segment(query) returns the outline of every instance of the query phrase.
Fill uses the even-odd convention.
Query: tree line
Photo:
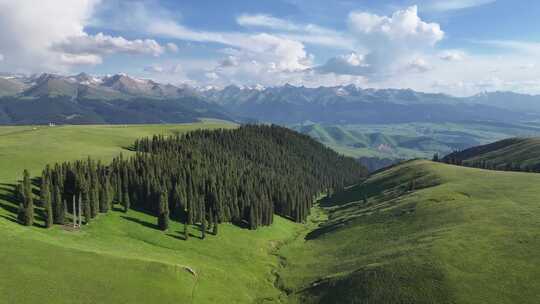
[[[65,224],[69,213],[75,225],[91,222],[99,213],[107,213],[114,204],[120,204],[123,211],[135,209],[156,215],[159,229],[167,230],[171,219],[185,224],[185,237],[188,238],[187,225],[200,224],[203,238],[207,230],[217,235],[219,223],[230,222],[252,229],[272,224],[274,213],[298,222],[306,221],[314,196],[322,192],[332,192],[359,181],[367,176],[367,170],[352,158],[342,156],[307,136],[285,128],[273,125],[246,125],[232,130],[201,130],[169,136],[157,136],[136,140],[131,148],[135,153],[129,157],[118,156],[108,165],[89,159],[46,166],[41,175],[40,192],[40,203],[44,206],[47,228],[54,224]],[[28,225],[29,209],[33,208],[29,173],[25,170],[25,177],[19,188],[21,195],[20,206],[21,222]]]

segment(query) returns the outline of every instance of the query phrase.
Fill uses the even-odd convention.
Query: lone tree
[[[168,195],[166,191],[167,190],[162,190],[160,194],[159,202],[158,215],[158,225],[161,230],[166,231],[169,227],[169,214],[168,199]]]

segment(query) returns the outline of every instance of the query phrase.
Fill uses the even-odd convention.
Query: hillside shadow
[[[154,229],[159,230],[159,226],[155,224],[138,219],[133,217],[127,216],[122,215],[121,218],[125,219],[132,222],[139,224],[145,227]]]

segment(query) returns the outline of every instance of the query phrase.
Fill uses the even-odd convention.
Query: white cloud
[[[3,61],[4,61],[4,57],[3,54],[0,54],[0,62]]]
[[[287,72],[310,69],[312,57],[306,52],[305,47],[302,42],[270,34],[264,33],[248,34],[232,32],[219,32],[195,31],[185,27],[172,20],[168,20],[163,18],[155,18],[147,16],[141,21],[146,25],[142,25],[150,34],[189,41],[200,42],[208,42],[219,43],[237,49],[240,54],[242,59],[248,62],[255,60],[269,68]]]
[[[220,62],[220,67],[234,67],[239,65],[237,57],[230,55],[228,56]]]
[[[419,73],[423,73],[428,71],[432,69],[432,68],[424,59],[420,58],[416,58],[410,62],[409,63],[405,68],[406,71],[416,72]]]
[[[80,35],[67,37],[64,41],[53,45],[53,49],[70,54],[88,54],[101,55],[118,53],[145,54],[158,56],[164,53],[166,48],[162,46],[153,39],[144,39],[128,40],[120,36],[115,37],[99,33],[95,35],[89,35],[85,33]]]
[[[349,25],[352,32],[357,34],[360,39],[375,43],[388,45],[393,47],[408,48],[419,48],[427,46],[432,46],[439,41],[443,39],[444,34],[438,23],[427,23],[421,20],[417,12],[417,6],[412,6],[406,9],[396,11],[390,17],[377,15],[364,12],[352,12],[349,16]]]
[[[13,72],[41,72],[45,71],[66,72],[74,65],[93,65],[102,63],[104,55],[115,53],[130,53],[158,55],[164,52],[164,48],[155,41],[150,39],[142,40],[128,40],[122,37],[114,37],[102,34],[90,35],[85,31],[85,26],[91,22],[96,8],[101,2],[100,0],[43,0],[38,2],[31,0],[20,0],[16,1],[0,0],[0,53],[11,59],[3,67]]]
[[[43,0],[38,5],[35,1],[29,0],[12,1],[6,0],[0,0],[0,52],[11,59],[6,66],[14,72],[25,71],[59,70],[66,66],[62,59],[62,54],[49,50],[53,43],[62,41],[68,37],[84,34],[84,25],[90,18],[97,1],[89,0],[76,1],[66,0]]]
[[[346,62],[345,57],[341,56],[329,59],[323,66],[316,69],[322,73],[339,73],[351,75],[364,75],[378,79],[390,77],[394,73],[401,73],[405,70],[414,71],[425,71],[428,66],[417,60],[423,53],[432,51],[436,43],[444,38],[444,34],[438,23],[429,23],[420,19],[416,6],[412,6],[406,9],[396,11],[390,16],[381,16],[365,12],[350,12],[348,22],[350,31],[355,38],[359,47],[356,53],[362,54],[362,65],[352,65]]]
[[[448,11],[457,10],[475,7],[490,4],[495,2],[497,0],[435,0],[426,6],[426,10],[437,11]]]
[[[313,24],[302,24],[263,14],[259,14],[251,15],[245,14],[238,17],[236,20],[238,24],[245,27],[249,27],[269,29],[277,32],[280,37],[311,44],[340,49],[349,49],[353,48],[354,42],[352,38],[343,33]]]
[[[179,49],[177,45],[173,43],[170,42],[166,44],[166,47],[169,52],[176,53],[180,50]]]
[[[463,51],[455,50],[448,50],[441,53],[440,53],[439,57],[441,60],[448,61],[460,61],[464,60],[465,56],[465,54]]]
[[[72,54],[66,53],[68,54],[60,54],[60,62],[64,64],[69,66],[76,65],[94,65],[101,64],[102,62],[102,57],[97,55],[91,54]]]
[[[325,64],[315,68],[315,70],[321,73],[330,73],[350,75],[364,75],[369,73],[369,65],[365,61],[365,57],[354,52],[351,53],[337,56],[328,60]]]
[[[297,31],[301,29],[301,27],[292,22],[288,21],[268,15],[262,14],[252,15],[244,14],[237,17],[237,23],[242,26],[249,26],[262,27],[274,29],[279,30],[293,31]]]

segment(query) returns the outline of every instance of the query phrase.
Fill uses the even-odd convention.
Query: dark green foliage
[[[34,207],[33,200],[32,187],[29,172],[26,170],[24,170],[23,175],[23,179],[22,184],[17,187],[17,194],[19,202],[19,206],[18,217],[19,221],[24,225],[29,226],[33,226],[34,214]]]
[[[65,206],[62,200],[62,194],[60,189],[58,185],[54,185],[53,198],[54,196],[53,203],[53,219],[54,223],[63,225],[65,221],[65,210],[64,208]]]
[[[230,222],[247,226],[251,229],[272,224],[274,213],[298,222],[305,222],[312,204],[313,198],[322,192],[335,191],[364,179],[368,172],[353,159],[341,156],[307,136],[278,126],[247,125],[234,130],[201,130],[169,137],[157,136],[136,141],[133,148],[138,152],[128,159],[120,155],[107,166],[91,160],[79,161],[57,165],[48,174],[53,185],[59,188],[63,196],[69,200],[73,195],[82,196],[83,212],[87,221],[99,211],[104,212],[109,211],[108,202],[113,198],[123,206],[125,212],[131,207],[157,215],[159,228],[167,230],[169,217],[190,224],[200,224],[204,238],[207,229],[217,235],[219,223]],[[185,228],[186,240],[188,232]]]
[[[169,220],[168,193],[165,191],[161,191],[159,200],[158,219],[158,225],[161,230],[166,231],[169,227]]]
[[[42,205],[44,209],[45,217],[45,224],[46,228],[52,227],[54,221],[53,220],[52,196],[50,188],[50,183],[49,176],[45,170],[42,176],[42,186],[40,190],[40,200]]]
[[[109,185],[107,180],[105,180],[104,185],[101,186],[99,192],[99,211],[102,213],[106,213],[109,211],[110,207],[109,189]]]

